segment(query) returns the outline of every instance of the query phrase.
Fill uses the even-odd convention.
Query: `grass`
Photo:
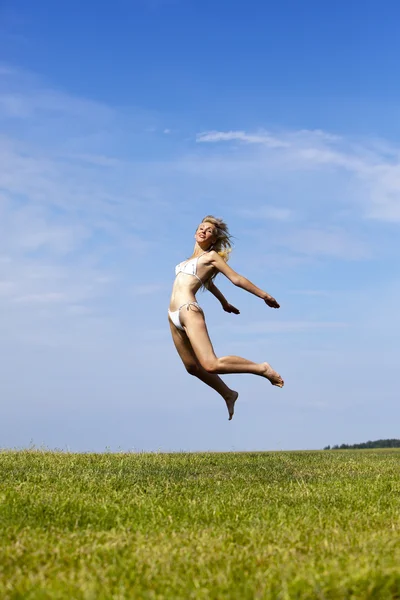
[[[350,451],[317,452],[164,454],[76,454],[34,451],[0,451],[0,598],[4,600],[75,599],[80,600],[179,599],[367,599],[380,600],[400,598],[400,450]]]

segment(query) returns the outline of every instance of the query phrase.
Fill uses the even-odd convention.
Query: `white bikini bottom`
[[[196,302],[189,302],[181,305],[178,309],[178,310],[172,312],[168,310],[168,313],[171,320],[177,329],[184,331],[184,328],[180,320],[180,312],[182,308],[186,306],[188,311],[190,308],[190,306],[194,306],[202,311],[202,309],[198,303]]]

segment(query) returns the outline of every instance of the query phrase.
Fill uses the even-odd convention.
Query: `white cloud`
[[[91,234],[87,228],[69,217],[57,218],[48,214],[44,208],[24,206],[13,209],[3,210],[3,216],[0,226],[1,241],[0,248],[7,250],[13,249],[17,252],[31,252],[46,249],[54,253],[67,254],[80,246],[84,240]]]
[[[263,206],[252,209],[240,209],[237,211],[240,216],[248,219],[257,220],[268,220],[287,221],[292,219],[294,215],[294,211],[290,209],[266,205],[268,206]]]
[[[73,161],[78,161],[80,160],[86,163],[101,167],[108,167],[112,168],[122,164],[121,161],[115,158],[107,156],[92,154],[79,154],[77,153],[73,155],[67,156],[65,158],[69,158]]]
[[[33,294],[29,294],[24,296],[16,297],[14,301],[18,303],[31,304],[31,303],[38,304],[46,304],[51,303],[49,304],[55,303],[62,302],[66,300],[65,294],[57,292],[47,292],[49,293]]]
[[[360,240],[340,229],[328,228],[321,229],[313,228],[300,229],[300,228],[296,230],[292,230],[289,234],[274,238],[274,244],[283,246],[292,250],[299,254],[321,257],[329,257],[347,260],[356,260],[371,258],[371,250],[368,245]]]
[[[387,221],[400,222],[400,167],[399,148],[380,141],[355,141],[320,131],[301,130],[272,135],[267,132],[253,134],[242,131],[211,131],[198,134],[197,141],[203,143],[233,141],[258,145],[264,148],[258,159],[253,157],[253,162],[258,161],[265,165],[265,169],[277,169],[281,172],[303,171],[310,169],[339,169],[353,177],[358,189],[355,196],[366,217]]]
[[[131,292],[133,296],[142,296],[154,294],[161,291],[165,289],[165,286],[158,283],[150,283],[146,284],[142,284],[136,285],[131,288]]]
[[[326,296],[332,293],[325,290],[318,290],[308,289],[310,290],[304,289],[306,290],[293,290],[289,293],[296,295],[305,296]]]
[[[9,296],[13,293],[15,286],[15,285],[13,281],[2,280],[4,281],[0,281],[0,297],[3,296]]]
[[[324,331],[334,329],[341,329],[346,328],[349,326],[347,322],[323,321],[296,321],[281,321],[277,322],[263,321],[251,321],[244,325],[240,325],[232,324],[228,326],[222,325],[214,328],[220,330],[229,330],[230,333],[256,334],[275,333],[290,334],[303,333],[315,331]]]
[[[4,119],[4,117],[21,118],[25,118],[30,116],[30,112],[27,108],[26,102],[23,97],[11,94],[5,94],[0,96],[0,113]]]
[[[198,143],[213,142],[235,141],[239,141],[251,144],[261,144],[271,148],[285,148],[289,147],[289,143],[273,136],[267,133],[249,134],[243,131],[231,131],[227,132],[213,131],[200,133],[196,137]]]
[[[0,298],[3,315],[14,306],[21,305],[21,309],[26,305],[53,304],[56,311],[59,304],[72,305],[81,304],[85,302],[93,303],[96,299],[100,299],[112,289],[112,282],[104,282],[97,269],[85,263],[84,257],[74,261],[70,264],[60,261],[57,256],[50,258],[47,254],[46,257],[36,258],[29,258],[22,256],[16,256],[8,261],[0,261]]]
[[[113,110],[106,106],[99,103],[75,97],[55,90],[39,88],[32,88],[28,91],[0,92],[0,118],[20,118],[25,119],[39,117],[45,113],[50,118],[57,113],[63,116],[88,119],[91,121],[95,119],[112,119],[115,114]]]
[[[0,65],[0,76],[6,76],[11,75],[16,73],[16,70],[4,65]]]

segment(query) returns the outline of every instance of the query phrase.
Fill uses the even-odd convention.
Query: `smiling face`
[[[211,223],[207,222],[202,222],[198,227],[195,234],[195,239],[198,244],[203,248],[207,248],[211,246],[217,239],[215,226]]]

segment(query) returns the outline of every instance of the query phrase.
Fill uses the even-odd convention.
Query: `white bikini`
[[[175,274],[176,276],[180,273],[193,276],[199,280],[202,285],[203,282],[197,273],[197,266],[199,258],[207,252],[203,252],[202,254],[196,257],[183,262],[179,264],[175,267]],[[194,306],[198,309],[202,311],[202,309],[197,302],[188,302],[183,304],[175,311],[168,311],[169,316],[171,320],[177,329],[184,331],[184,328],[180,320],[180,311],[185,305],[189,311],[190,306]]]

